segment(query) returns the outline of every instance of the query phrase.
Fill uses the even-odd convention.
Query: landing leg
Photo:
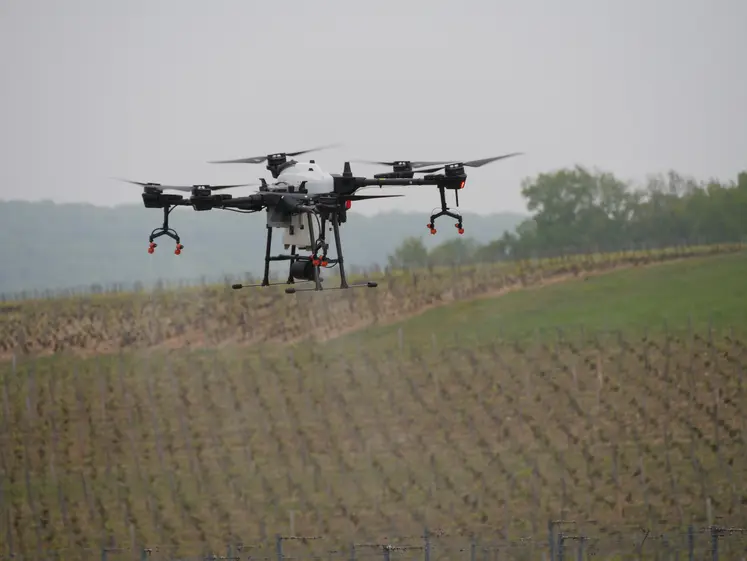
[[[340,270],[341,283],[339,287],[328,287],[331,289],[345,289],[359,287],[366,287],[373,288],[377,287],[377,282],[371,281],[361,284],[349,285],[347,279],[344,267],[342,251],[341,236],[340,236],[338,215],[333,211],[328,218],[332,223],[337,253],[337,258],[331,261],[338,263]],[[293,287],[286,288],[285,292],[289,294],[294,294],[301,291],[322,290],[321,284],[319,281],[319,265],[315,264],[314,267],[316,284],[316,288],[300,289]],[[316,254],[319,249],[320,244],[324,244],[324,252],[326,257],[327,246],[322,233],[319,240],[313,247],[314,251],[311,258],[314,263],[320,263],[324,259],[318,258]],[[309,215],[309,226],[310,234],[313,240],[313,223],[311,215]],[[322,221],[323,228],[326,221]]]
[[[295,281],[290,271],[294,262],[295,262],[295,258],[291,257],[290,261],[289,272],[287,283],[288,284],[293,284],[296,282]],[[296,252],[296,246],[292,244],[290,253],[292,257]]]
[[[432,235],[435,235],[437,231],[435,228],[435,220],[442,216],[448,216],[458,221],[455,225],[460,235],[464,233],[463,224],[463,219],[461,215],[450,211],[446,203],[445,194],[445,187],[439,186],[442,210],[430,216],[430,222],[426,225]],[[457,205],[458,203],[458,197],[457,199]]]
[[[331,218],[336,247],[341,284],[339,288],[349,288],[347,281],[344,266],[339,226],[337,214],[333,212]]]
[[[326,216],[321,215],[320,220],[320,231],[319,235],[318,242],[315,248],[315,253],[316,255],[321,249],[322,253],[322,260],[325,260],[327,255],[328,246],[326,242],[326,224],[327,220]]]
[[[313,245],[312,250],[312,261],[319,264],[323,267],[326,267],[328,263],[327,253],[328,253],[329,246],[326,241],[326,237],[327,217],[323,215],[320,218],[320,229],[319,236]]]
[[[157,246],[154,240],[162,236],[166,236],[172,238],[176,243],[175,254],[179,255],[184,247],[181,243],[179,236],[175,230],[169,227],[169,215],[177,206],[170,206],[168,207],[163,207],[163,222],[162,227],[153,229],[149,237],[149,242],[148,253],[152,254]]]
[[[267,227],[266,250],[265,263],[263,280],[260,286],[269,286],[269,276],[270,258],[272,238],[272,227],[268,225]]]
[[[312,244],[312,250],[315,238],[313,219],[312,213],[307,213],[308,218],[309,238]],[[322,290],[320,279],[320,266],[316,263],[314,266],[314,274],[315,290]]]

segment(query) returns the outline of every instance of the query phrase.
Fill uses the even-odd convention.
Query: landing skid
[[[361,288],[365,287],[370,288],[374,288],[378,286],[377,282],[370,281],[365,283],[348,285],[344,287],[341,286],[337,287],[331,287],[323,290],[345,290],[355,288]],[[313,288],[303,288],[297,289],[294,287],[289,287],[284,290],[288,294],[293,294],[299,292],[315,291],[322,290],[315,287]]]
[[[266,228],[266,248],[264,274],[261,283],[248,285],[242,284],[232,284],[233,289],[266,287],[268,286],[289,285],[285,292],[289,294],[306,291],[337,290],[362,287],[374,288],[378,286],[377,282],[369,281],[350,285],[347,280],[343,259],[339,228],[339,220],[338,215],[334,212],[320,212],[320,222],[319,237],[315,238],[315,231],[312,213],[307,214],[309,237],[311,241],[311,256],[296,254],[296,245],[290,247],[290,254],[271,256],[272,232],[273,228],[269,224]],[[269,271],[270,263],[276,261],[290,261],[287,281],[270,283],[269,278]],[[340,286],[326,288],[322,286],[322,271],[329,265],[337,266],[340,274]],[[327,253],[329,246],[326,240],[325,233],[328,220],[332,226],[337,253],[337,258],[328,258]],[[296,288],[291,285],[313,283],[313,288]]]
[[[248,284],[237,283],[232,285],[232,289],[238,290],[244,288],[251,288],[266,287],[283,285],[307,283],[315,281],[310,280],[294,280],[294,282],[271,282],[266,284],[262,283]],[[322,282],[322,279],[319,281]]]

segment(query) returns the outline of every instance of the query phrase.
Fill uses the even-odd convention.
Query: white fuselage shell
[[[296,193],[303,184],[309,195],[325,193],[332,193],[334,189],[334,180],[331,174],[323,171],[315,162],[297,162],[282,171],[278,176],[275,183],[268,185],[269,190],[275,192],[286,192],[291,185]],[[310,250],[313,243],[308,226],[308,214],[292,215],[289,222],[278,222],[271,211],[268,215],[268,225],[274,228],[283,228],[283,245],[287,247],[294,246],[298,249]],[[319,232],[315,232],[315,236],[319,236]],[[314,224],[316,228],[316,220]]]
[[[291,185],[298,189],[304,181],[308,194],[332,193],[334,184],[332,175],[322,170],[318,164],[309,162],[296,162],[295,164],[283,170],[278,176],[275,187],[283,188],[288,185]]]

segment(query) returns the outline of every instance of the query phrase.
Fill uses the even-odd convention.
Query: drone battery
[[[308,220],[307,215],[290,215],[290,224],[284,232],[283,243],[286,246],[296,246],[297,249],[303,249],[310,250],[313,244],[308,225]]]

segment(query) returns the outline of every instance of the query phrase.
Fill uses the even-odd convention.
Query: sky
[[[649,174],[674,170],[701,178],[732,179],[747,166],[747,3],[743,0],[380,0],[286,0],[279,2],[248,0],[131,0],[118,2],[97,0],[0,0],[0,198],[101,204],[140,203],[140,188],[115,181],[111,177],[176,184],[253,182],[270,174],[262,165],[210,165],[208,161],[295,151],[330,143],[343,145],[312,156],[325,170],[340,174],[344,161],[362,159],[469,160],[518,151],[524,155],[471,171],[459,207],[478,213],[526,210],[520,191],[522,179],[576,164],[612,171],[622,179],[640,182]],[[408,194],[405,198],[371,202],[355,210],[368,213],[394,208],[427,213],[439,203],[435,187],[419,187],[384,191]],[[368,176],[388,169],[353,162],[354,173]]]

